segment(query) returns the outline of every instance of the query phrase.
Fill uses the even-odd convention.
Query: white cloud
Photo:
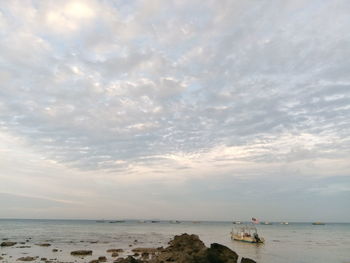
[[[76,180],[68,190],[79,188],[78,181],[87,176],[96,180],[101,176],[114,185],[142,182],[157,182],[162,185],[179,183],[184,184],[193,178],[207,180],[219,174],[250,180],[282,174],[293,177],[294,173],[313,178],[348,176],[350,119],[349,104],[350,95],[349,62],[343,58],[350,56],[347,4],[344,0],[335,4],[330,2],[276,1],[190,1],[68,1],[14,1],[4,3],[0,15],[1,40],[0,67],[0,139],[1,169],[6,172],[6,185],[11,188],[27,174],[33,178],[52,169],[55,175],[50,180],[65,188],[62,177],[71,175]],[[103,193],[87,183],[85,195],[97,196]],[[31,187],[42,186],[49,181],[37,179],[30,183]],[[49,197],[66,200],[64,196],[53,197]],[[58,187],[51,192],[59,193]],[[50,192],[43,191],[41,197]]]

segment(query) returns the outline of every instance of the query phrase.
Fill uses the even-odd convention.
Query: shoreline
[[[70,246],[65,250],[58,248],[57,244],[50,243],[50,240],[40,243],[35,242],[31,237],[21,242],[16,242],[3,237],[0,243],[0,260],[5,263],[16,262],[30,262],[53,263],[83,262],[94,263],[104,262],[125,263],[155,263],[168,262],[189,263],[194,262],[209,263],[211,262],[222,263],[226,262],[231,263],[237,263],[240,257],[231,249],[223,245],[216,243],[212,244],[207,248],[197,235],[186,234],[176,235],[168,242],[167,246],[151,247],[142,247],[138,240],[134,240],[131,244],[128,245],[128,249],[115,247],[110,249],[110,243],[95,241],[91,241],[69,242]],[[246,258],[241,258],[241,263],[254,263],[254,260]],[[81,243],[90,243],[82,250]],[[30,254],[27,249],[33,248],[34,245],[34,250]],[[16,248],[17,257],[12,253]],[[103,253],[102,248],[106,248]]]

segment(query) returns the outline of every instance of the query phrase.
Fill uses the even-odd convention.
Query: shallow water
[[[25,242],[25,244],[18,244],[12,247],[6,247],[0,248],[0,256],[4,258],[1,262],[15,262],[19,257],[28,256],[39,256],[39,260],[31,262],[40,262],[40,258],[55,259],[62,262],[87,262],[100,256],[106,256],[111,263],[113,259],[105,251],[110,248],[123,248],[126,252],[120,255],[132,254],[131,249],[137,247],[153,247],[166,246],[167,242],[176,234],[187,233],[197,234],[208,245],[215,242],[223,244],[231,248],[241,256],[251,258],[260,263],[278,263],[282,262],[291,263],[309,263],[313,262],[324,263],[350,263],[350,224],[330,224],[315,226],[309,223],[291,223],[287,225],[274,224],[258,226],[259,234],[265,238],[265,244],[260,245],[237,242],[230,239],[230,232],[233,225],[229,222],[203,222],[196,224],[192,222],[182,222],[178,224],[172,224],[168,222],[152,223],[139,223],[135,221],[129,221],[122,223],[100,223],[88,220],[0,220],[0,241],[5,240],[19,242]],[[69,252],[81,249],[93,249],[93,255],[83,258],[71,256]],[[34,244],[43,243],[50,243],[51,247],[41,247]],[[19,248],[19,246],[30,246],[30,248]],[[58,249],[58,252],[52,252],[52,249]]]

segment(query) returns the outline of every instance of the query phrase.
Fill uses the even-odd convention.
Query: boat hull
[[[264,239],[262,237],[258,242],[255,238],[251,237],[243,237],[235,235],[233,235],[231,236],[232,240],[243,242],[250,243],[264,243]]]

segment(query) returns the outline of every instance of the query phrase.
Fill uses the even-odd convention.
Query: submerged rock
[[[78,251],[73,251],[72,250],[71,255],[76,256],[81,256],[92,255],[92,250],[76,250]]]
[[[156,248],[135,248],[131,250],[133,251],[131,252],[140,253],[155,253],[159,250]]]
[[[118,259],[113,262],[115,263],[142,263],[142,261],[134,258],[135,257],[129,256],[126,258],[118,258]]]
[[[35,245],[43,247],[48,247],[52,245],[48,243],[37,243],[39,244],[35,244]]]
[[[124,251],[123,249],[109,249],[108,248],[107,253],[120,253]]]
[[[37,259],[39,257],[34,257],[26,256],[28,257],[23,257],[16,259],[19,261],[33,261]]]
[[[5,246],[13,246],[17,244],[17,242],[16,242],[4,241],[6,242],[2,242],[0,245],[0,246],[4,247]]]
[[[119,255],[119,253],[117,252],[113,252],[111,255],[111,257],[118,257]]]
[[[99,258],[98,256],[98,261],[101,262],[106,262],[107,260],[108,259],[104,256],[100,256]]]

